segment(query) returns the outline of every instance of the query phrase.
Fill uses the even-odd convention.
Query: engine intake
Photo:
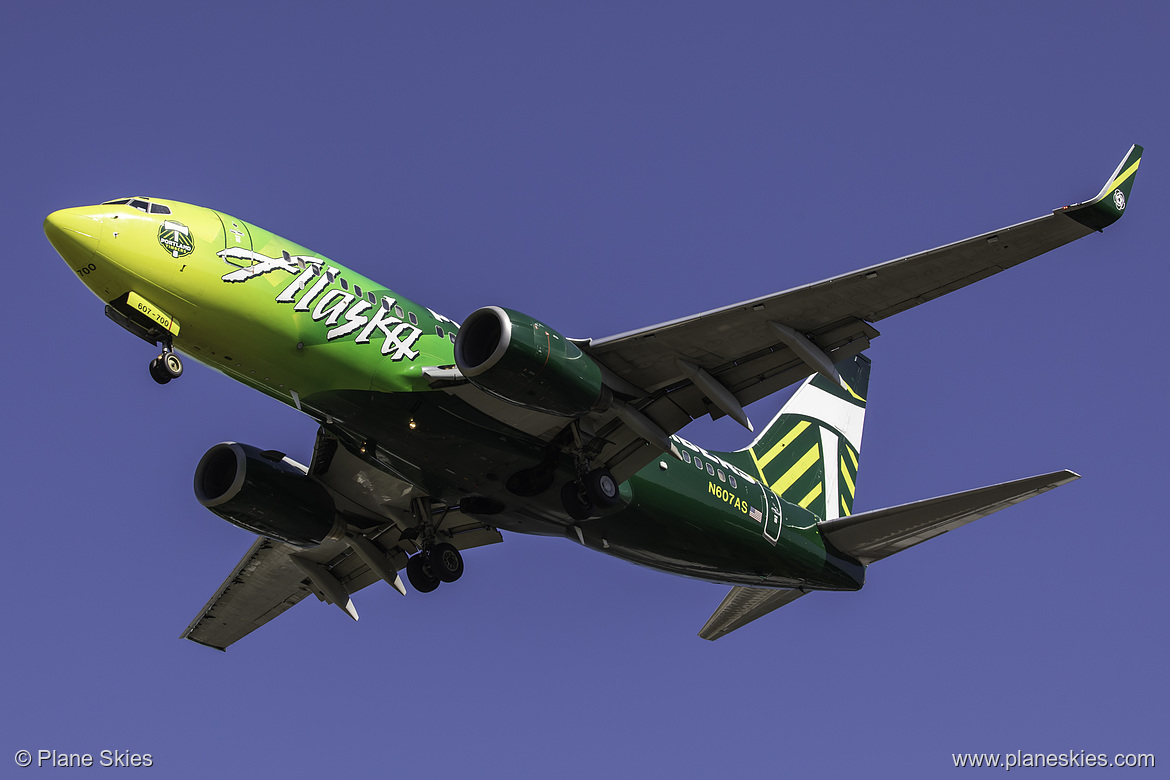
[[[216,444],[204,454],[197,467],[194,479],[194,491],[199,502],[215,514],[231,523],[254,533],[301,547],[312,547],[339,533],[344,524],[337,515],[332,497],[324,487],[310,479],[305,468],[281,454],[234,442]]]
[[[537,320],[512,310],[490,306],[474,311],[458,330],[454,349],[456,363],[462,374],[480,389],[516,405],[561,416],[575,417],[608,407],[612,399],[609,389],[604,385],[600,367],[573,342]]]

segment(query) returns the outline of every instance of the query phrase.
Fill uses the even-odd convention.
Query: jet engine
[[[300,547],[313,547],[339,532],[343,524],[336,512],[333,499],[325,488],[308,477],[306,468],[277,452],[260,450],[254,446],[226,441],[214,446],[202,457],[195,472],[194,491],[200,503],[218,516],[246,530]]]
[[[456,363],[461,373],[480,389],[516,405],[561,416],[574,417],[609,407],[613,396],[604,384],[599,366],[570,340],[533,318],[512,310],[490,306],[474,311],[459,329],[454,348]]]

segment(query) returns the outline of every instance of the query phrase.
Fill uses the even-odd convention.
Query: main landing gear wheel
[[[421,552],[408,559],[407,566],[407,572],[408,578],[413,588],[420,593],[428,593],[434,591],[439,585],[441,581],[435,573],[427,554]]]
[[[443,582],[450,583],[454,582],[460,578],[464,570],[464,563],[460,552],[453,545],[446,543],[438,543],[429,551],[429,559],[430,569],[437,578]]]
[[[589,473],[585,479],[585,489],[593,504],[599,507],[611,507],[619,504],[619,487],[611,472],[605,468],[599,468]]]
[[[580,521],[590,518],[593,512],[593,503],[584,493],[576,481],[569,481],[562,487],[561,494],[562,503],[566,511],[572,519]]]

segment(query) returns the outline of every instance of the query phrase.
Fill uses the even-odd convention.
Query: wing
[[[634,423],[650,422],[663,434],[672,434],[697,417],[730,415],[749,426],[742,407],[818,371],[832,376],[832,365],[863,350],[879,332],[870,324],[958,289],[1113,224],[1124,212],[1143,149],[1135,144],[1095,198],[1019,224],[805,286],[631,332],[578,344],[610,373],[612,387],[641,418]],[[658,455],[660,448],[642,446],[651,438],[626,419],[611,419],[597,431],[607,442],[600,458],[622,479]]]
[[[296,549],[279,542],[259,537],[216,592],[179,637],[221,650],[290,608],[310,593],[304,573],[294,565],[289,555]]]
[[[405,589],[397,573],[405,567],[408,556],[418,550],[404,515],[386,499],[391,495],[408,504],[414,489],[351,454],[323,431],[318,438],[310,474],[328,489],[351,531],[343,538],[327,540],[315,548],[301,549],[269,538],[258,539],[180,636],[222,650],[290,608],[312,593],[320,600],[336,605],[356,621],[357,613],[350,595],[381,579],[405,595]],[[436,504],[442,516],[435,529],[441,539],[462,550],[502,541],[499,531],[457,511]]]
[[[336,605],[356,620],[358,615],[349,596],[379,580],[386,580],[403,594],[406,590],[396,575],[406,564],[408,552],[416,549],[412,541],[402,539],[399,530],[391,527],[378,536],[362,535],[328,542],[310,550],[303,550],[266,538],[259,538],[180,636],[222,650],[284,612],[313,592],[319,600]],[[475,520],[446,528],[450,535],[444,539],[462,550],[502,540],[499,532]]]

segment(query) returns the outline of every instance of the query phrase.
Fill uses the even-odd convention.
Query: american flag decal
[[[753,507],[749,507],[749,516],[755,521],[759,523],[762,522],[762,516],[761,511]]]

